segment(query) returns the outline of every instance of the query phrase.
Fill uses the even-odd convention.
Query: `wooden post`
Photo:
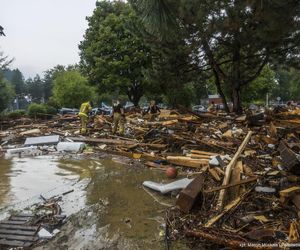
[[[232,170],[241,154],[245,148],[250,139],[253,132],[251,131],[250,130],[242,143],[238,149],[236,153],[230,162],[227,166],[225,171],[225,175],[223,180],[223,184],[221,185],[228,185],[230,180]],[[220,192],[217,204],[217,209],[219,210],[223,208],[225,195],[226,193],[226,189],[222,189]]]

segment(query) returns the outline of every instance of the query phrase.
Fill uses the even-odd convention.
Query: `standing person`
[[[160,114],[160,110],[158,106],[156,104],[154,100],[152,100],[151,99],[150,104],[146,112],[147,113],[151,112],[149,113],[151,114],[150,118],[150,121],[156,120],[154,119]]]
[[[119,133],[120,135],[124,135],[124,130],[125,118],[125,114],[123,106],[121,105],[119,100],[115,100],[113,103],[113,114],[112,112],[113,120],[113,125],[112,132],[114,135],[117,131],[118,126],[119,128]]]
[[[216,107],[214,101],[212,101],[210,105],[209,105],[207,110],[209,110],[207,111],[212,113],[216,111]]]
[[[78,115],[79,115],[81,122],[81,126],[80,133],[82,134],[86,134],[87,130],[87,126],[89,118],[89,114],[92,110],[93,103],[91,102],[93,101],[89,101],[81,104],[80,110]]]

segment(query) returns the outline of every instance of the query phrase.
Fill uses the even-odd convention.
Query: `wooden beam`
[[[252,177],[241,181],[226,185],[223,185],[219,187],[213,188],[206,190],[202,191],[205,193],[209,193],[232,187],[244,184],[256,181],[259,178],[257,177]]]
[[[241,154],[245,148],[251,137],[253,132],[251,131],[249,131],[247,135],[230,162],[227,166],[225,171],[225,175],[223,181],[223,185],[228,185],[230,180],[232,170],[235,165]],[[217,205],[217,209],[221,209],[223,207],[224,203],[224,199],[226,194],[225,189],[221,189]]]

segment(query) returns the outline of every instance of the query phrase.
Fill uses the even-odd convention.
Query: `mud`
[[[137,162],[121,157],[114,157],[101,159],[83,159],[79,157],[73,159],[69,157],[61,158],[54,156],[40,156],[33,158],[14,158],[10,160],[0,159],[0,176],[1,180],[0,189],[0,218],[4,218],[12,210],[22,210],[39,201],[40,194],[47,198],[55,195],[59,195],[70,190],[75,190],[64,196],[61,203],[63,213],[69,216],[66,223],[60,228],[61,232],[45,245],[37,247],[36,249],[151,249],[162,249],[164,245],[164,238],[161,234],[164,230],[164,206],[157,202],[143,190],[141,183],[145,180],[161,181],[165,179],[164,173],[139,167]],[[173,204],[173,200],[169,197],[159,197],[164,203]]]

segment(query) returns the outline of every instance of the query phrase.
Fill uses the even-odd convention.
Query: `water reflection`
[[[12,164],[10,160],[8,160],[0,158],[0,208],[2,203],[3,204],[6,203],[8,194],[10,190],[10,181],[9,174]]]
[[[62,207],[64,212],[68,214],[78,212],[82,207],[98,203],[105,204],[107,208],[104,216],[99,214],[99,221],[95,222],[99,228],[109,224],[110,233],[113,235],[117,232],[137,242],[141,249],[145,246],[159,246],[158,238],[159,230],[159,225],[162,220],[164,207],[154,201],[142,188],[141,183],[145,180],[159,181],[165,179],[162,173],[140,168],[128,166],[113,161],[109,159],[103,160],[60,160],[56,157],[48,156],[43,156],[32,158],[15,158],[11,161],[0,159],[0,176],[1,180],[0,185],[0,207],[27,199],[34,196],[38,198],[40,194],[46,195],[48,197],[62,193],[74,188],[74,192],[63,197]]]

